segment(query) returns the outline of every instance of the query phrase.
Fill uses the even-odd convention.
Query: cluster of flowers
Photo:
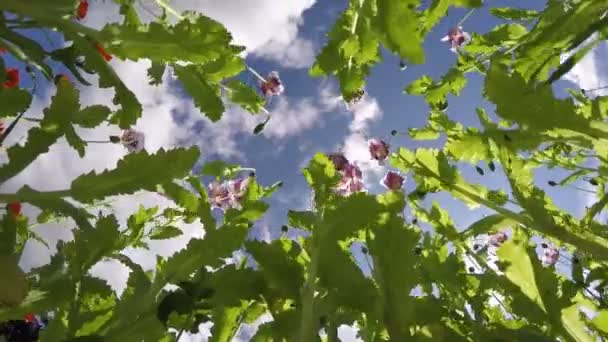
[[[341,177],[335,189],[336,193],[345,196],[365,190],[365,186],[363,181],[361,169],[355,163],[351,163],[343,154],[338,152],[329,154],[328,157],[334,165],[335,169],[339,172]],[[389,144],[380,139],[369,139],[368,146],[371,159],[375,160],[382,165],[388,157],[390,150]],[[405,182],[405,177],[395,171],[389,170],[385,175],[381,181],[381,185],[390,190],[400,190]]]
[[[246,193],[250,180],[250,178],[237,178],[237,179],[226,181],[222,183],[214,182],[209,185],[209,199],[212,206],[221,210],[236,209],[242,209],[242,201]]]
[[[556,264],[560,256],[559,249],[553,247],[549,247],[546,243],[542,243],[541,246],[543,250],[542,252],[541,261],[544,266],[552,266]],[[488,236],[487,243],[491,246],[496,248],[501,246],[508,238],[508,236],[504,231],[499,231]]]

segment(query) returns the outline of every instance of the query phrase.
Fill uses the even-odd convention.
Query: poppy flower
[[[127,148],[128,152],[137,152],[143,150],[145,145],[145,137],[144,133],[129,128],[123,131],[120,137],[120,143]]]
[[[21,203],[17,202],[12,202],[7,205],[8,210],[9,210],[14,217],[16,217],[20,215],[21,213]]]
[[[223,183],[214,182],[209,185],[209,198],[212,206],[223,210],[227,210],[232,208],[239,209],[242,207],[242,201],[245,195],[249,182],[248,178],[244,179],[240,178],[235,180],[231,180]]]
[[[558,261],[559,257],[559,250],[555,248],[545,248],[543,252],[542,258],[542,262],[545,266],[549,266],[553,265]]]
[[[95,46],[97,50],[102,56],[108,62],[112,60],[112,55],[108,53],[107,52],[102,46],[102,45],[98,43],[96,46]]]
[[[7,89],[17,87],[19,84],[19,79],[20,81],[19,74],[19,70],[15,68],[7,68],[6,70],[5,68],[6,74],[6,79],[4,83],[3,84],[3,89]]]
[[[280,79],[277,71],[273,71],[269,73],[264,82],[261,81],[260,88],[265,97],[276,96],[281,95],[284,91],[284,87]]]
[[[335,188],[336,193],[342,196],[348,196],[354,193],[366,190],[365,189],[365,185],[362,178],[362,173],[360,168],[353,164],[349,164],[340,172],[341,178]]]
[[[24,316],[24,320],[28,322],[35,322],[36,318],[34,314],[33,313],[29,313]]]
[[[77,11],[76,18],[79,20],[81,20],[85,18],[88,12],[88,7],[89,5],[87,0],[81,0],[78,6]]]
[[[488,239],[489,244],[495,247],[498,247],[508,239],[508,235],[504,232],[501,231],[496,233],[489,236],[489,241]]]
[[[400,190],[402,187],[405,180],[405,177],[401,176],[399,173],[392,171],[388,171],[383,178],[381,182],[381,185],[391,190]]]
[[[372,158],[378,161],[382,161],[386,159],[388,157],[389,151],[389,147],[390,147],[387,143],[382,140],[378,139],[369,139],[368,144],[369,150]]]
[[[445,42],[449,42],[451,45],[451,49],[453,52],[457,52],[457,50],[467,44],[471,39],[470,35],[464,31],[462,27],[456,27],[449,30],[446,36],[443,37],[441,41]]]
[[[338,152],[336,153],[332,153],[328,155],[327,156],[329,160],[333,163],[336,170],[338,171],[342,171],[346,168],[349,163],[348,159],[345,157],[343,153]]]
[[[0,47],[0,54],[2,54],[8,52],[8,50],[6,48]]]

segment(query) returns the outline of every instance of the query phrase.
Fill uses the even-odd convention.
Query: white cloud
[[[270,138],[284,138],[288,136],[292,136],[312,127],[321,122],[318,120],[322,113],[321,108],[314,103],[311,99],[304,99],[293,104],[284,98],[279,98],[277,104],[272,109],[272,118],[265,127],[264,135]]]
[[[313,65],[316,56],[313,43],[308,40],[300,38],[296,38],[286,44],[272,40],[255,51],[254,55],[274,61],[287,68],[307,68]]]

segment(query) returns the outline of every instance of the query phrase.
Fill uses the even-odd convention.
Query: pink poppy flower
[[[145,136],[143,132],[140,132],[130,128],[123,131],[120,137],[120,141],[122,145],[126,147],[129,152],[137,152],[143,150],[145,145]]]
[[[209,194],[208,194],[211,205],[224,211],[232,208],[234,209],[238,209],[242,208],[242,201],[245,195],[249,182],[249,178],[244,179],[239,179],[227,181],[221,184],[214,182],[209,185]]]
[[[261,82],[260,87],[262,92],[266,97],[275,96],[281,95],[284,91],[284,87],[280,79],[277,71],[273,71],[268,74],[265,80],[265,82]]]
[[[382,185],[388,189],[393,190],[399,190],[402,188],[403,184],[405,181],[405,177],[401,176],[399,173],[392,171],[388,171],[385,175],[381,181],[381,185]]]
[[[389,151],[390,146],[385,142],[383,140],[377,139],[369,139],[368,144],[369,150],[372,158],[378,161],[382,161],[386,159],[388,157]]]
[[[229,181],[228,184],[229,193],[230,201],[230,207],[237,209],[242,209],[241,203],[246,193],[249,184],[250,178],[240,178],[238,179]]]
[[[555,248],[545,248],[543,251],[542,259],[542,263],[546,266],[550,266],[555,264],[558,261],[559,257],[559,250]]]
[[[348,164],[341,172],[341,178],[336,186],[335,191],[340,195],[344,196],[348,196],[354,193],[359,192],[365,190],[365,186],[362,179],[362,172],[357,166],[352,164]]]
[[[331,153],[327,155],[328,159],[333,163],[336,170],[338,171],[342,171],[349,165],[349,161],[348,160],[344,155],[343,153],[339,152],[335,153]]]
[[[450,29],[445,37],[443,37],[441,41],[445,42],[449,42],[451,45],[451,49],[453,52],[457,52],[457,50],[467,44],[471,39],[470,35],[464,31],[462,27],[456,27],[451,29]]]
[[[209,186],[209,191],[208,195],[210,202],[211,206],[224,210],[230,209],[230,192],[226,184],[220,184],[216,182],[212,182]]]
[[[508,235],[504,232],[501,231],[490,235],[488,240],[489,244],[495,247],[498,247],[508,239]]]

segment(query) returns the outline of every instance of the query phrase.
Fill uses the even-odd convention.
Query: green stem
[[[353,35],[355,34],[358,23],[359,15],[359,11],[356,11],[354,16],[352,25],[350,29],[350,34]],[[350,71],[352,66],[352,61],[353,57],[351,56],[350,55],[348,62],[348,71]],[[364,0],[359,0],[359,7],[358,9],[360,10],[364,3]]]
[[[89,143],[96,143],[100,144],[111,143],[113,144],[113,142],[108,140],[84,140],[84,142]]]
[[[315,233],[313,230],[312,243],[311,260],[309,265],[307,278],[301,292],[302,304],[301,322],[297,342],[307,342],[314,341],[315,328],[314,311],[314,298],[316,287],[316,280],[318,273],[319,260],[320,254],[321,235],[325,227],[321,226],[316,226],[321,229],[320,233],[318,229]]]
[[[27,194],[11,193],[10,194],[4,193],[0,193],[0,203],[22,202],[26,202],[38,200],[61,198],[66,197],[70,197],[72,191],[68,190],[60,190],[58,191],[36,192],[28,192]]]
[[[457,27],[458,27],[462,26],[475,11],[475,9],[471,9],[458,23],[456,26]]]
[[[495,211],[500,214],[542,234],[558,239],[569,245],[577,247],[583,246],[594,256],[604,261],[608,260],[608,240],[605,239],[589,231],[573,231],[561,226],[548,226],[536,223],[533,219],[527,216],[513,212],[494,203],[455,184],[451,184],[421,162],[416,162],[422,173],[448,184],[447,190],[458,193],[470,199]],[[505,170],[505,174],[509,175],[509,171]],[[508,177],[510,182],[512,177]],[[521,205],[520,206],[525,209],[525,206]],[[506,161],[502,160],[503,164]]]
[[[183,327],[182,330],[181,328],[176,338],[176,342],[179,341],[179,340],[181,337],[184,331]]]
[[[340,340],[338,336],[338,327],[333,322],[329,322],[327,328],[326,327],[327,338],[328,342],[340,342]]]
[[[23,121],[24,120],[32,122],[40,122],[43,120],[41,119],[35,118],[23,117]]]
[[[166,11],[176,17],[177,19],[182,20],[185,18],[162,0],[155,0],[156,4],[160,7],[161,7]]]

